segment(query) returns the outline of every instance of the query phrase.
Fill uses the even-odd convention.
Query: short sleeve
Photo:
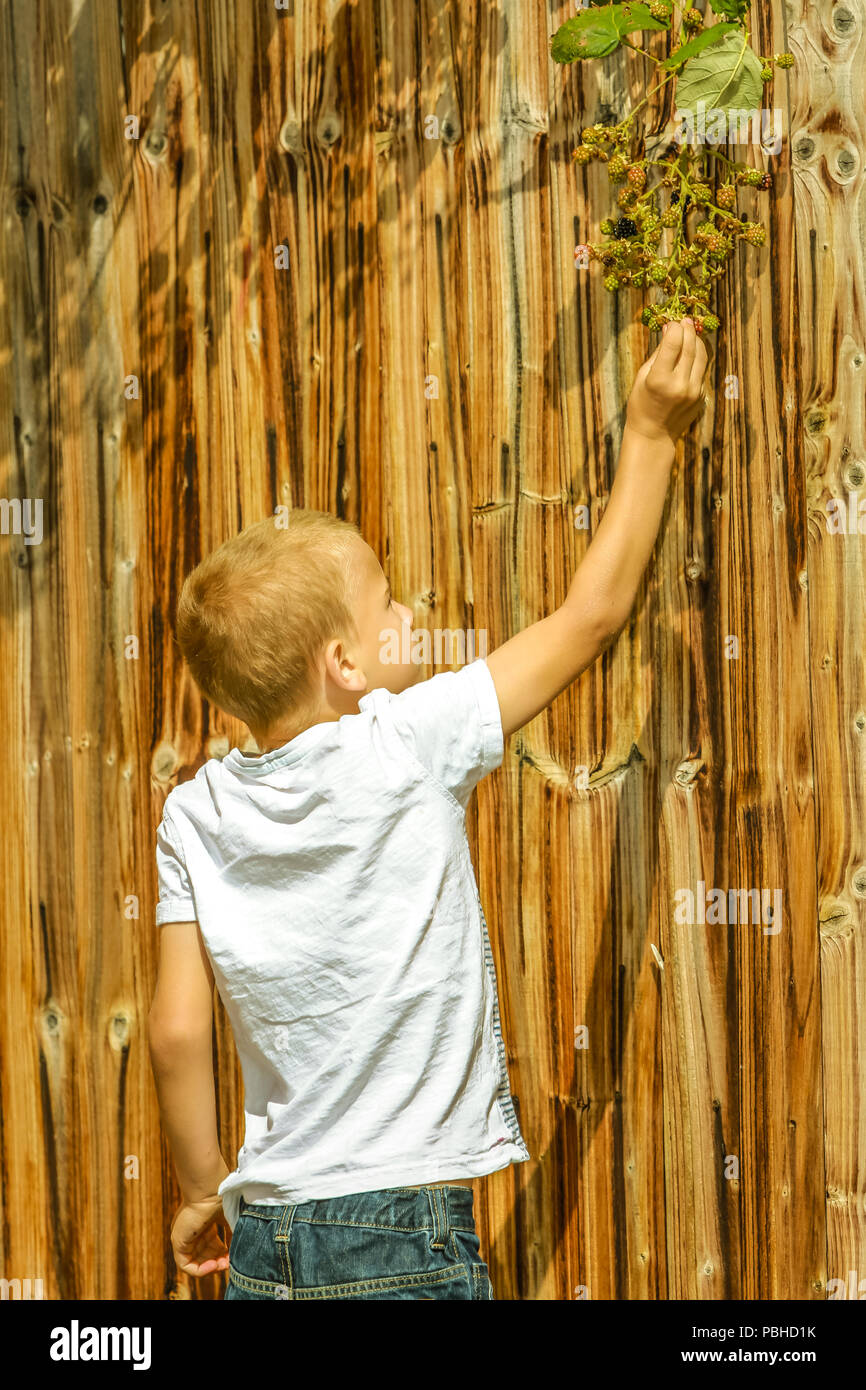
[[[163,819],[156,831],[156,855],[158,882],[158,899],[155,918],[157,927],[174,921],[189,921],[197,919],[192,891],[175,828],[164,810]]]
[[[455,672],[442,672],[388,699],[387,709],[400,736],[437,783],[448,791],[465,810],[472,791],[480,779],[501,764],[504,748],[500,708],[493,680],[485,659],[479,658]]]

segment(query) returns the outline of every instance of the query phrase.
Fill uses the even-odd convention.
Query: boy
[[[621,453],[607,509],[562,605],[482,659],[418,683],[419,665],[390,659],[382,639],[402,639],[413,614],[395,601],[374,553],[351,524],[319,512],[293,512],[282,532],[268,518],[225,543],[187,578],[178,607],[177,636],[182,653],[205,697],[247,723],[262,754],[212,759],[168,796],[158,831],[160,966],[147,1032],[161,1110],[184,1196],[171,1231],[178,1268],[196,1277],[229,1268],[226,1298],[493,1298],[473,1225],[472,1180],[530,1158],[512,1105],[499,1020],[495,971],[463,824],[472,787],[502,762],[504,739],[538,715],[610,644],[627,621],[660,524],[677,438],[700,413],[707,354],[690,318],[667,326],[657,349],[641,368],[628,401]],[[215,980],[230,1019],[244,1075],[245,1141],[232,1172],[219,1152],[213,1088],[212,1007]],[[232,1230],[231,1261],[215,1225],[221,1218]]]

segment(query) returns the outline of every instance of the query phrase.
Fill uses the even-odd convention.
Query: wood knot
[[[50,1037],[56,1037],[60,1032],[63,1020],[63,1012],[55,1001],[51,1001],[42,1008],[41,1017],[43,1031]]]
[[[834,12],[832,20],[833,26],[838,33],[843,36],[849,35],[856,24],[856,17],[851,11],[844,7],[839,7]]]
[[[452,146],[460,141],[462,134],[462,130],[459,121],[451,114],[447,114],[441,122],[440,128],[442,139],[444,143]]]
[[[698,758],[684,760],[679,764],[674,773],[674,781],[680,786],[686,786],[692,784],[696,779],[700,771],[705,765],[703,759]]]
[[[153,776],[159,781],[166,781],[172,777],[178,765],[178,759],[176,751],[168,742],[161,743],[153,754],[151,768]]]
[[[852,931],[851,912],[850,906],[839,898],[829,897],[822,900],[819,904],[819,929],[821,937],[845,937],[850,935]]]
[[[316,137],[320,144],[329,149],[333,147],[341,136],[341,122],[334,112],[323,117],[317,128]]]
[[[283,149],[295,157],[302,157],[304,153],[304,146],[300,126],[294,119],[287,119],[281,128],[279,136],[279,142]]]
[[[146,152],[151,158],[156,159],[160,158],[166,151],[168,143],[167,137],[164,131],[155,128],[148,131],[144,141],[144,147]]]
[[[131,1023],[130,1015],[122,1008],[115,1010],[109,1021],[108,1036],[109,1044],[114,1051],[121,1052],[128,1048]]]

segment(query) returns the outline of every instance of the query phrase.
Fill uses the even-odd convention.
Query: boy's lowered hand
[[[200,1201],[182,1203],[175,1216],[171,1230],[171,1242],[178,1269],[197,1278],[229,1267],[228,1249],[214,1224],[219,1220],[224,1221],[221,1198],[217,1194]]]
[[[626,424],[632,431],[651,441],[676,443],[677,439],[702,412],[704,407],[703,379],[708,360],[706,348],[690,317],[667,324],[660,344],[638,371],[627,405]]]

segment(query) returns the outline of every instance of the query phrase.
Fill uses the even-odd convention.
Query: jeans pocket
[[[229,1251],[228,1281],[224,1295],[225,1300],[270,1300],[287,1298],[289,1292],[286,1280],[286,1273],[274,1239],[277,1223],[270,1219],[261,1219],[245,1214],[240,1216],[233,1231]]]
[[[468,1272],[472,1301],[495,1300],[487,1264],[480,1259],[480,1242],[476,1231],[456,1230],[452,1232],[453,1246],[459,1258]]]
[[[471,1268],[472,1301],[495,1301],[493,1291],[492,1283],[490,1279],[488,1267],[485,1263],[472,1263]]]

